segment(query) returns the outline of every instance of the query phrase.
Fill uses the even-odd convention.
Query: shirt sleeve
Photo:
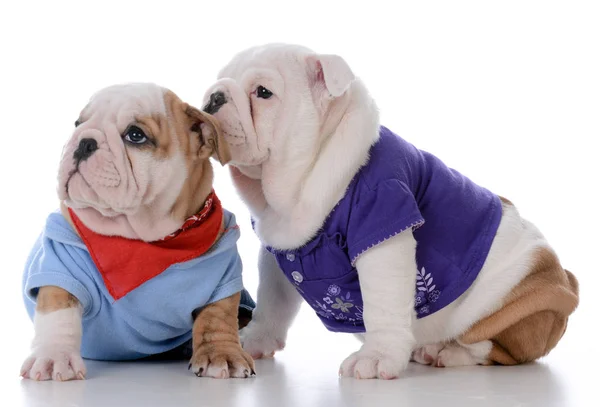
[[[358,195],[353,205],[349,218],[347,237],[349,256],[353,265],[362,254],[371,248],[410,228],[416,229],[424,223],[424,219],[421,214],[414,196],[410,189],[405,183],[398,180],[393,179],[380,182],[375,188],[366,190]]]
[[[243,289],[242,270],[241,260],[236,252],[229,264],[223,277],[216,288],[211,295],[207,305],[221,300],[239,292]]]
[[[92,292],[88,289],[94,282],[84,270],[85,262],[78,252],[80,248],[57,242],[47,237],[42,234],[35,244],[26,264],[24,280],[24,293],[26,306],[30,315],[33,315],[38,292],[41,287],[50,285],[60,287],[76,297],[83,307],[85,318],[96,313],[100,301],[93,301]],[[99,293],[96,289],[95,295],[99,297]]]

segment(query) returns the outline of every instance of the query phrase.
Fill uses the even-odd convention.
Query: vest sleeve
[[[85,262],[79,252],[83,249],[55,241],[42,234],[36,243],[26,263],[25,274],[23,283],[25,302],[28,313],[33,316],[38,292],[41,287],[50,285],[60,287],[76,297],[83,307],[83,317],[87,318],[97,313],[100,306],[100,295],[97,289],[90,291],[90,287],[95,287],[92,279],[85,271]],[[94,296],[98,297],[94,302]]]
[[[405,183],[398,180],[393,179],[381,182],[374,188],[358,194],[352,207],[349,217],[347,235],[348,253],[352,264],[354,265],[359,256],[369,249],[410,228],[416,229],[422,225],[424,221],[413,194],[410,189]]]

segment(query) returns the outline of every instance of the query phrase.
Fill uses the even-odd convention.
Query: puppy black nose
[[[203,110],[207,113],[212,114],[216,114],[223,105],[227,103],[226,95],[221,91],[217,91],[210,95],[209,101]]]
[[[83,161],[90,157],[98,148],[97,140],[90,138],[85,138],[80,141],[78,148],[75,151],[73,156],[75,160],[79,161]]]

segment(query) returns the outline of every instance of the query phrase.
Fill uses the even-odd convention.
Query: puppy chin
[[[96,216],[109,217],[113,217],[120,214],[103,201],[97,193],[90,187],[87,184],[81,175],[75,172],[70,178],[64,188],[59,192],[59,196],[66,206],[74,210],[78,213],[83,210],[87,212],[95,212]]]
[[[95,213],[95,217],[115,217],[121,214],[109,208],[104,208],[98,207],[86,202],[84,203],[73,200],[69,198],[63,201],[65,205],[73,210],[77,213],[84,211],[87,213]]]

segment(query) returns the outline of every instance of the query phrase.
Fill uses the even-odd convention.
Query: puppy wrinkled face
[[[76,127],[64,149],[59,171],[59,197],[70,207],[79,209],[92,208],[104,216],[114,216],[120,214],[133,214],[141,205],[149,204],[168,187],[177,192],[186,174],[185,163],[177,153],[179,148],[177,139],[168,128],[167,111],[164,100],[164,89],[152,84],[129,84],[106,88],[94,95],[75,123]]]
[[[319,135],[320,120],[322,115],[315,97],[315,88],[310,71],[309,56],[314,54],[309,50],[295,46],[282,45],[278,47],[264,47],[252,48],[239,54],[220,72],[218,82],[206,92],[204,110],[214,115],[219,121],[226,140],[229,144],[232,157],[232,164],[237,166],[247,175],[254,178],[260,178],[262,164],[269,160],[285,160],[294,155],[310,154],[315,145],[315,140]]]
[[[153,84],[142,83],[112,86],[104,89],[93,96],[76,121],[74,131],[64,148],[59,170],[59,198],[68,207],[72,208],[86,226],[98,233],[152,241],[162,238],[177,229],[202,203],[195,200],[200,187],[209,190],[212,184],[212,169],[208,160],[212,155],[224,165],[229,159],[229,152],[216,120],[211,116],[183,102],[172,92]]]

